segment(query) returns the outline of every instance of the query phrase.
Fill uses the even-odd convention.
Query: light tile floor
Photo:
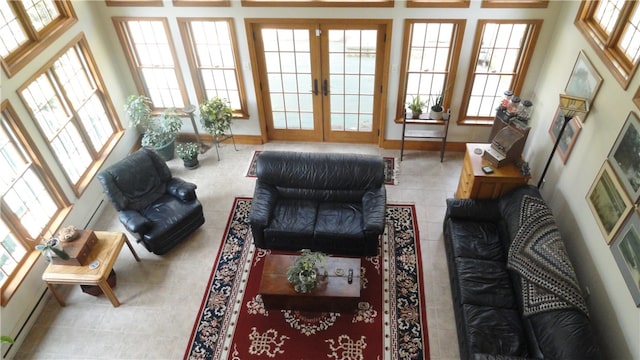
[[[255,180],[245,176],[254,150],[274,150],[363,153],[396,157],[398,185],[387,186],[388,203],[415,203],[417,213],[424,273],[429,341],[431,358],[435,360],[458,359],[459,355],[442,234],[442,223],[445,210],[445,199],[455,192],[462,164],[463,153],[446,152],[444,162],[440,164],[438,152],[406,151],[403,163],[399,161],[399,150],[382,150],[376,146],[343,144],[274,142],[260,146],[238,145],[238,152],[230,145],[223,145],[220,151],[221,160],[217,161],[214,148],[199,157],[201,165],[197,170],[186,170],[178,158],[167,162],[174,175],[196,183],[198,196],[204,207],[206,222],[194,235],[164,256],[151,254],[140,244],[133,243],[142,261],[136,262],[128,250],[124,247],[114,267],[117,274],[117,285],[114,290],[122,305],[115,309],[105,296],[95,297],[82,293],[79,286],[57,286],[67,305],[63,309],[48,293],[44,310],[17,353],[16,359],[182,359],[216,255],[235,196],[252,196]],[[124,231],[113,208],[108,205],[95,226],[97,230]]]

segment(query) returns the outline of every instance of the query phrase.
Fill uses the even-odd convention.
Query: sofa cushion
[[[315,230],[315,237],[320,239],[325,238],[352,239],[362,239],[364,236],[363,227],[362,204],[346,203],[322,202],[318,206]]]
[[[459,291],[461,304],[471,304],[504,308],[516,309],[517,305],[512,286],[510,276],[503,262],[465,258],[456,258],[455,260]]]
[[[560,310],[541,313],[529,317],[534,331],[536,335],[540,349],[545,359],[581,360],[596,359],[600,358],[599,351],[596,344],[595,335],[592,330],[588,317],[583,313],[577,310]]]
[[[271,240],[278,239],[278,237],[287,237],[296,236],[302,238],[312,238],[315,226],[317,214],[317,202],[307,200],[285,199],[281,199],[275,206],[268,226],[264,229],[265,237]]]
[[[527,348],[525,336],[521,324],[521,320],[517,310],[511,309],[505,309],[466,304],[462,306],[464,320],[467,326],[467,345],[470,354],[479,353],[513,356],[527,356]]]
[[[497,232],[496,223],[456,220],[451,222],[450,227],[450,232],[452,240],[452,248],[454,257],[461,257],[499,261],[503,262],[506,261],[505,251]]]

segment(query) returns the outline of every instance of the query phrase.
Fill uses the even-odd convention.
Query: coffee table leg
[[[47,282],[46,283],[46,284],[49,290],[50,290],[54,297],[56,299],[60,306],[64,307],[65,305],[65,303],[60,297],[55,290],[53,285]]]
[[[126,243],[130,250],[137,262],[140,262],[140,259],[137,254],[129,240],[125,235],[125,239]]]
[[[98,286],[101,288],[103,292],[109,299],[112,303],[114,307],[119,307],[120,303],[116,296],[115,295],[112,289],[109,285],[106,280],[104,280],[100,282],[99,281]]]

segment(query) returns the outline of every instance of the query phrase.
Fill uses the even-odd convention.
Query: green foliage
[[[442,112],[443,110],[443,105],[444,95],[442,92],[440,95],[435,98],[434,105],[431,106],[431,110],[435,112]]]
[[[166,110],[158,116],[154,117],[151,108],[152,103],[148,97],[141,95],[131,95],[127,98],[125,109],[130,122],[130,127],[140,127],[144,132],[141,144],[144,146],[148,146],[156,148],[167,144],[175,139],[180,131],[183,123],[174,107]]]
[[[219,136],[224,135],[225,131],[229,129],[231,124],[233,111],[226,99],[222,99],[218,97],[215,97],[200,104],[200,114],[201,122],[205,130],[214,136]]]
[[[176,151],[179,157],[184,160],[187,159],[196,159],[199,153],[199,145],[195,143],[191,142],[186,142],[188,143],[180,143],[176,145]]]
[[[8,343],[13,344],[14,342],[14,341],[11,337],[7,336],[0,336],[0,343]]]
[[[407,102],[408,107],[412,112],[413,113],[418,113],[418,114],[422,113],[422,109],[427,106],[426,102],[422,101],[421,100],[419,95],[415,96],[412,96],[412,101],[408,103]]]
[[[287,270],[287,279],[289,282],[294,284],[294,288],[296,292],[305,293],[312,291],[316,286],[317,274],[316,264],[325,262],[326,255],[321,252],[313,252],[308,249],[303,249],[292,265]]]
[[[57,246],[60,242],[57,238],[53,238],[48,240],[43,244],[39,244],[35,246],[35,249],[40,250],[43,255],[47,256],[49,262],[51,262],[54,254],[63,260],[67,260],[71,257],[63,250],[58,249]]]

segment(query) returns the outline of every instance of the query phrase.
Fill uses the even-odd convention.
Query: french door
[[[279,20],[275,24],[271,18],[267,23],[256,21],[249,24],[252,34],[256,67],[262,116],[269,140],[293,140],[339,142],[374,143],[378,141],[383,93],[383,71],[385,63],[387,22],[383,20],[359,21],[324,20],[320,21]]]

